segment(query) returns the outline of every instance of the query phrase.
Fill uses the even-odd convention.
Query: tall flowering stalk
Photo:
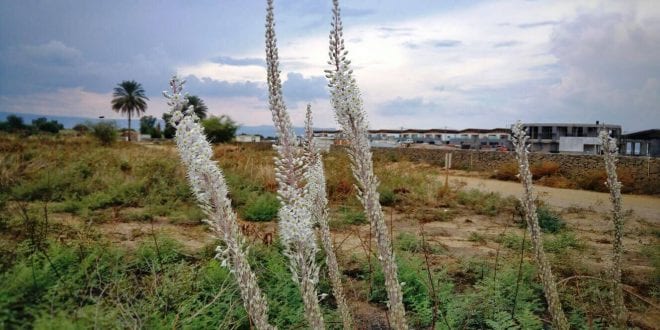
[[[293,279],[299,286],[303,300],[306,318],[311,328],[316,329],[324,329],[324,323],[318,299],[316,288],[318,281],[319,268],[315,261],[317,247],[311,214],[307,204],[304,177],[307,166],[303,149],[297,145],[297,141],[283,98],[279,67],[278,51],[274,27],[273,0],[267,0],[266,30],[266,46],[267,78],[269,93],[269,105],[272,115],[273,122],[277,131],[279,142],[275,147],[278,155],[275,161],[276,169],[276,179],[278,183],[278,197],[282,204],[278,214],[279,220],[280,235],[285,247],[285,252],[290,262],[290,269],[293,274]]]
[[[612,219],[614,227],[614,234],[611,277],[612,275],[612,301],[615,320],[621,328],[624,328],[627,320],[627,315],[621,283],[621,258],[623,250],[622,238],[623,232],[623,222],[621,189],[621,185],[616,172],[616,166],[618,149],[615,141],[606,130],[601,130],[600,135],[603,151],[603,155],[607,177],[607,182],[610,192],[610,198],[612,205]]]
[[[401,286],[398,280],[397,269],[395,258],[382,211],[377,190],[379,182],[373,171],[372,156],[368,139],[368,124],[357,83],[353,75],[344,45],[342,24],[338,0],[334,0],[333,5],[330,38],[329,64],[333,66],[332,70],[326,70],[331,92],[331,102],[334,108],[337,120],[349,142],[348,154],[350,159],[353,174],[358,184],[358,197],[364,207],[365,213],[372,224],[372,235],[376,238],[378,254],[378,258],[383,268],[390,312],[389,318],[391,325],[394,329],[407,329]]]
[[[341,275],[335,253],[328,222],[329,217],[328,210],[325,177],[322,158],[316,149],[313,139],[312,117],[311,106],[308,104],[306,114],[304,148],[306,159],[308,167],[306,172],[308,205],[314,222],[319,223],[321,243],[326,253],[326,262],[334,294],[342,320],[345,329],[353,329],[353,319],[348,305],[344,296]]]
[[[528,156],[528,146],[527,142],[529,138],[521,123],[517,122],[513,127],[513,133],[514,137],[513,142],[519,166],[519,174],[523,189],[523,194],[521,201],[535,256],[535,260],[540,272],[540,276],[549,310],[552,317],[554,328],[562,330],[569,329],[569,325],[562,308],[551,267],[545,255],[543,245],[540,226],[538,220],[534,190],[532,182],[532,176],[529,165]]]
[[[228,267],[230,271],[236,278],[244,306],[250,319],[257,329],[276,329],[268,323],[268,310],[267,301],[260,289],[255,275],[248,262],[248,252],[245,246],[245,240],[238,225],[236,215],[231,207],[231,202],[227,195],[228,191],[222,171],[212,159],[212,149],[193,110],[184,110],[186,102],[182,93],[184,83],[175,76],[170,81],[171,93],[164,92],[172,113],[171,123],[176,129],[176,143],[182,162],[186,166],[189,183],[200,206],[209,218],[207,222],[215,234],[223,244],[216,248],[217,253],[216,257],[222,260],[222,265]]]

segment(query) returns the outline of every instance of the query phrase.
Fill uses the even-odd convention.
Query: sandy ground
[[[611,205],[608,193],[604,193],[581,190],[555,188],[540,186],[534,186],[540,198],[553,206],[561,208],[577,207],[592,210],[598,212],[607,212],[611,209]],[[660,197],[637,195],[623,195],[623,206],[624,210],[632,210],[633,214],[643,218],[648,221],[660,226]],[[484,191],[497,192],[506,195],[520,196],[522,189],[520,183],[479,178],[474,177],[450,176],[450,182],[464,182],[467,188],[477,188]]]

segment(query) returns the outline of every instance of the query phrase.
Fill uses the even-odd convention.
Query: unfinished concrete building
[[[535,152],[593,154],[600,154],[601,146],[599,136],[600,130],[605,129],[609,130],[612,136],[618,140],[621,138],[621,125],[605,125],[597,122],[593,124],[563,123],[525,123],[523,124],[530,138],[531,147],[530,151]]]
[[[624,155],[635,156],[641,156],[660,157],[660,129],[651,129],[622,135],[620,145],[620,153]]]

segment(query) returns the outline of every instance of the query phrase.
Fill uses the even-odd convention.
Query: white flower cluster
[[[326,189],[325,177],[322,157],[318,152],[314,143],[311,106],[308,104],[306,113],[305,132],[305,138],[303,141],[303,146],[305,153],[306,163],[309,164],[305,176],[307,184],[307,204],[312,216],[313,221],[319,225],[322,246],[326,253],[326,263],[328,267],[328,272],[332,285],[333,292],[342,320],[345,329],[353,329],[353,319],[343,291],[343,287],[341,279],[341,275],[335,253],[329,226],[328,203]]]
[[[368,124],[359,89],[350,66],[351,62],[347,58],[348,53],[345,48],[343,37],[343,29],[338,0],[333,0],[333,14],[330,34],[329,63],[333,68],[326,71],[331,93],[331,101],[337,120],[350,143],[348,151],[353,174],[358,184],[358,197],[364,208],[365,214],[372,224],[372,229],[377,245],[378,258],[381,263],[385,277],[385,285],[388,295],[391,325],[395,329],[407,329],[401,286],[398,280],[397,267],[389,235],[382,211],[377,190],[379,183],[377,178],[374,174],[372,156],[368,139]]]
[[[275,148],[278,154],[275,163],[278,188],[278,196],[282,204],[279,211],[279,233],[285,247],[285,253],[289,259],[294,282],[298,284],[300,288],[305,308],[305,315],[311,328],[318,329],[324,329],[324,323],[320,308],[316,291],[319,275],[319,268],[315,261],[316,255],[318,250],[312,217],[308,206],[307,191],[304,183],[305,173],[308,168],[304,151],[298,144],[282,95],[282,87],[279,68],[279,59],[274,26],[273,1],[268,0],[266,23],[266,48],[267,78],[269,93],[269,107],[271,111],[273,122],[278,134],[279,141]]]
[[[275,329],[268,322],[268,309],[266,300],[259,287],[255,276],[248,262],[248,253],[244,246],[244,239],[236,220],[236,216],[231,207],[231,201],[227,196],[228,190],[223,174],[216,162],[212,160],[212,149],[192,108],[184,111],[186,103],[185,98],[182,94],[184,82],[175,76],[170,81],[171,93],[164,92],[172,112],[171,124],[176,128],[176,143],[182,162],[186,166],[189,183],[199,203],[209,218],[207,222],[224,245],[217,247],[218,257],[236,278],[244,305],[253,324],[259,329]]]

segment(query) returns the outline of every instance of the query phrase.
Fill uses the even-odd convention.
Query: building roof
[[[645,130],[626,134],[623,134],[622,137],[626,139],[660,139],[660,129],[647,129],[649,130]]]
[[[606,124],[598,123],[522,123],[523,126],[546,126],[550,127],[555,126],[561,126],[582,127],[598,127],[617,128],[621,128],[621,125]]]
[[[423,133],[433,133],[440,134],[445,133],[449,134],[466,133],[509,133],[512,131],[510,129],[506,128],[480,129],[476,128],[469,128],[460,130],[452,129],[441,129],[433,128],[431,129],[403,129],[405,130],[397,129],[385,129],[369,130],[369,133],[375,134],[382,133]]]

